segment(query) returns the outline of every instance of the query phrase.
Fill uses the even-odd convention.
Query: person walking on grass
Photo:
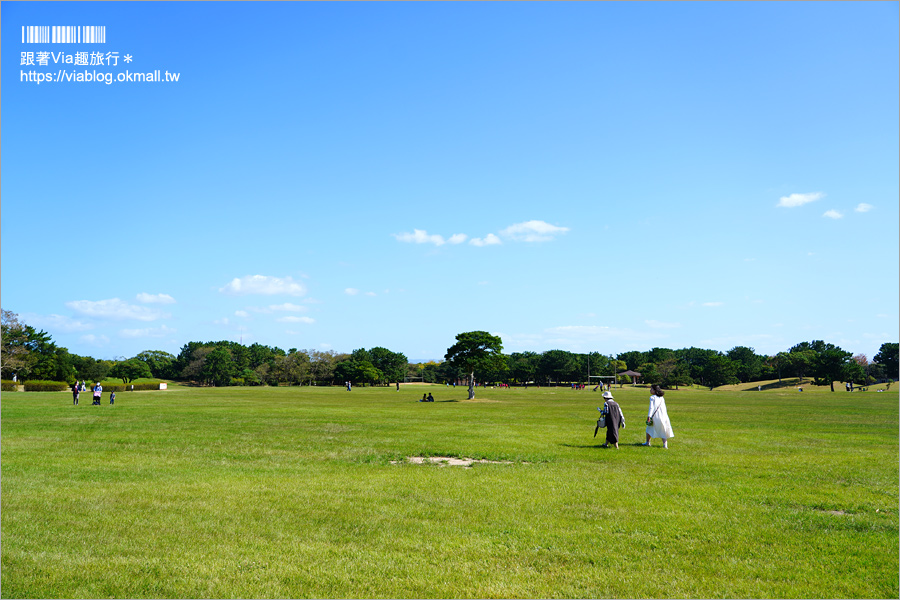
[[[102,387],[98,381],[92,389],[93,395],[93,405],[101,405]]]
[[[651,395],[650,399],[646,431],[646,442],[641,445],[650,446],[652,437],[663,439],[662,440],[664,450],[668,448],[667,441],[674,436],[668,415],[664,398],[664,392],[658,384],[651,385]]]
[[[606,401],[601,412],[606,416],[606,443],[601,446],[607,449],[611,443],[617,449],[619,449],[619,429],[625,427],[625,423],[624,416],[619,405],[615,402],[612,393],[608,392],[603,392],[602,396]]]
[[[77,381],[72,385],[71,389],[73,396],[73,405],[78,407],[79,401],[79,395],[80,387]]]

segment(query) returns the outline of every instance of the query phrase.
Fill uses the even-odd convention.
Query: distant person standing
[[[102,387],[98,381],[92,389],[93,395],[93,405],[101,405]]]
[[[73,395],[73,405],[78,407],[79,401],[79,395],[80,387],[77,381],[71,386],[71,390]]]
[[[115,400],[115,392],[113,391],[110,392],[109,403],[111,405],[113,405]]]
[[[661,438],[663,443],[663,448],[667,449],[667,440],[675,436],[674,435],[667,412],[663,391],[656,383],[651,386],[651,394],[648,415],[646,433],[646,442],[642,445],[649,446],[652,437]]]

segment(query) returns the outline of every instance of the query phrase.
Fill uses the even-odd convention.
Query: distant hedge
[[[104,392],[144,391],[145,390],[158,390],[161,381],[154,382],[146,382],[131,384],[101,384]],[[24,381],[25,391],[64,391],[70,389],[71,384],[65,382],[33,380],[33,381]],[[7,382],[4,380],[2,391],[15,391],[14,387],[8,390],[6,386]],[[91,393],[93,386],[89,385],[84,393]]]
[[[70,387],[69,383],[57,381],[31,380],[24,382],[24,388],[26,392],[33,391],[64,391]]]
[[[0,391],[8,392],[13,390],[13,392],[18,391],[17,383],[11,380],[0,380]]]
[[[157,381],[155,382],[146,382],[131,384],[112,384],[102,383],[103,392],[115,392],[134,391],[159,390],[159,385],[163,381]],[[92,386],[88,386],[87,392],[90,392]]]

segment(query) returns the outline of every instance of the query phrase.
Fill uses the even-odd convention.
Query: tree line
[[[326,385],[351,381],[357,384],[383,385],[413,379],[431,383],[480,382],[541,385],[598,382],[597,376],[614,377],[620,384],[633,381],[624,371],[640,372],[641,383],[657,383],[668,388],[697,384],[712,388],[722,385],[797,377],[813,379],[819,385],[848,380],[860,385],[898,377],[898,343],[884,343],[871,361],[863,354],[855,355],[823,340],[805,341],[774,355],[758,355],[752,347],[737,346],[726,352],[692,347],[680,349],[659,348],[605,355],[599,352],[577,353],[557,349],[540,352],[515,352],[503,355],[501,339],[484,332],[461,333],[442,361],[411,364],[405,355],[382,347],[362,348],[346,353],[291,348],[287,350],[257,343],[247,346],[233,341],[187,342],[177,355],[158,350],[147,350],[127,359],[103,360],[73,354],[55,344],[48,333],[25,324],[14,312],[2,310],[2,378],[34,379],[70,382],[81,379],[96,381],[110,377],[123,379],[124,384],[142,377],[186,381],[207,385]]]

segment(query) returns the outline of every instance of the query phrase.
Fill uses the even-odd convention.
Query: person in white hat
[[[618,450],[619,433],[618,430],[625,427],[625,423],[624,416],[619,405],[615,401],[611,392],[606,391],[601,395],[606,401],[602,410],[603,414],[606,415],[606,443],[601,447],[608,448],[611,443]]]

